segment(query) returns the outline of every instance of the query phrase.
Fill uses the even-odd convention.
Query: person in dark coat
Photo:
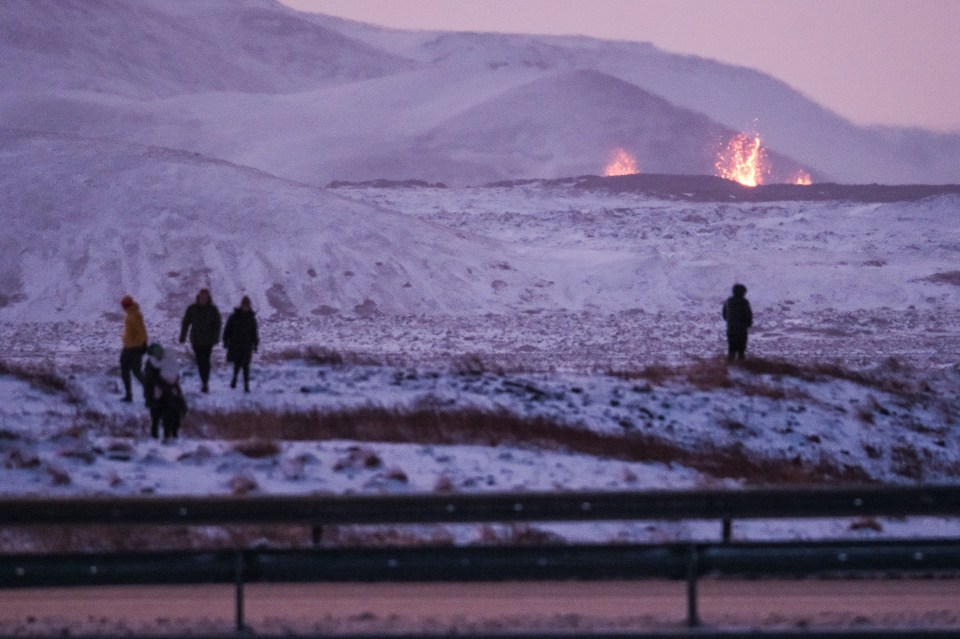
[[[722,308],[722,315],[727,324],[728,354],[728,360],[732,361],[735,357],[740,360],[744,359],[747,344],[748,330],[752,325],[753,318],[751,306],[745,296],[747,291],[746,287],[741,284],[735,284],[732,289],[732,296],[725,301]]]
[[[249,368],[253,352],[257,350],[259,343],[257,319],[248,296],[244,296],[240,304],[228,318],[223,334],[224,345],[227,350],[227,360],[233,363],[234,367],[231,388],[236,388],[238,375],[243,370],[244,391],[249,393]]]
[[[178,437],[181,418],[186,413],[186,404],[179,383],[179,364],[174,352],[165,350],[159,343],[153,343],[147,348],[148,356],[144,370],[144,387],[145,399],[151,415],[151,429],[150,433],[153,438],[159,438],[159,427],[162,422],[164,440]]]
[[[195,357],[202,386],[202,392],[209,393],[209,379],[211,368],[211,357],[214,346],[219,342],[222,322],[219,310],[212,301],[209,290],[205,288],[199,291],[195,303],[188,307],[183,318],[179,342],[184,343],[189,332],[190,341]]]

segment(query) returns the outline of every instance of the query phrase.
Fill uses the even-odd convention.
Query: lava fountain
[[[639,172],[636,158],[622,148],[617,148],[613,153],[609,162],[604,169],[603,176],[617,176],[638,174]]]
[[[766,156],[766,149],[762,147],[760,137],[756,135],[751,137],[743,133],[739,133],[728,141],[725,147],[719,151],[715,166],[717,176],[734,181],[746,186],[754,187],[762,184],[765,176],[770,172]]]
[[[797,185],[812,185],[812,179],[809,173],[801,169],[792,179],[791,183]]]

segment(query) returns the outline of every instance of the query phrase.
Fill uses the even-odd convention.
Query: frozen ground
[[[2,2],[14,38],[0,41],[0,76],[11,79],[0,99],[0,335],[0,495],[248,494],[735,487],[774,483],[957,482],[960,326],[960,197],[947,195],[911,202],[692,202],[681,192],[667,199],[530,182],[492,188],[321,187],[330,179],[421,178],[454,184],[599,171],[615,145],[633,148],[642,170],[711,171],[714,153],[682,161],[690,132],[741,128],[766,111],[771,149],[837,179],[948,180],[957,136],[859,130],[759,73],[661,53],[649,46],[565,38],[396,32],[288,11],[273,2],[119,3],[114,11],[90,11],[83,1],[38,3]],[[119,297],[130,292],[141,302],[152,339],[173,345],[183,309],[204,285],[224,311],[249,293],[260,316],[262,339],[250,395],[229,390],[220,350],[211,395],[200,395],[186,350],[180,349],[190,408],[180,441],[163,443],[148,439],[146,410],[118,402]],[[671,540],[716,537],[717,524],[645,522],[613,525],[330,531],[323,542],[428,539],[469,543],[536,535],[574,540]],[[737,522],[738,538],[956,536],[956,521]],[[0,547],[12,551],[163,545],[145,534],[1,530]],[[718,357],[725,346],[719,308],[734,281],[746,283],[756,315],[748,366],[728,369]],[[260,543],[206,528],[177,543]],[[644,92],[693,108],[712,104],[714,124]],[[281,532],[267,535],[265,543],[297,544]]]
[[[37,234],[23,254],[37,256],[18,278],[23,260],[6,263],[22,286],[0,315],[0,495],[189,495],[672,489],[836,482],[957,483],[960,478],[960,403],[957,199],[951,195],[910,203],[695,203],[562,189],[541,184],[461,189],[345,186],[325,192],[220,164],[162,153],[163,171],[149,161],[150,151],[106,146],[158,185],[160,195],[144,198],[134,181],[118,180],[119,197],[103,197],[43,170],[35,192],[49,210],[76,209],[77,241]],[[146,410],[119,402],[117,286],[137,286],[152,339],[175,346],[190,404],[180,440],[163,443],[148,438]],[[541,539],[579,541],[661,541],[719,538],[718,522],[635,522],[568,525],[403,527],[326,527],[321,543],[469,543]],[[262,348],[254,359],[252,393],[231,390],[220,348],[210,395],[201,395],[187,348],[174,345],[183,306],[201,285],[210,285],[223,310],[242,291],[251,293],[260,315]],[[309,543],[308,530],[258,530],[251,533],[203,528],[161,536],[136,530],[0,531],[0,547],[13,551],[265,543],[289,547]],[[366,614],[325,619],[303,628],[343,631],[674,628],[678,623],[646,617],[458,618],[452,622]],[[736,539],[954,537],[960,533],[955,519],[859,519],[734,522]],[[956,625],[953,609],[912,614],[750,615],[715,623],[767,627]],[[735,280],[746,282],[756,315],[747,366],[726,367],[720,305]],[[106,621],[39,617],[0,625],[23,634],[69,627],[124,632],[130,627]],[[69,171],[82,170],[101,148],[55,142]],[[130,201],[152,210],[155,196],[164,200],[167,219],[159,226],[149,214],[125,228]],[[252,208],[274,211],[267,242],[245,222]],[[129,233],[120,251],[102,231],[104,219]],[[206,627],[168,617],[147,629]],[[179,189],[184,179],[206,195],[202,207]],[[202,234],[168,234],[164,225],[201,225]],[[37,219],[22,207],[23,232],[31,234]],[[279,619],[262,629],[303,629]],[[210,176],[198,181],[194,161]],[[92,207],[70,208],[85,196]]]
[[[191,407],[181,441],[166,445],[148,439],[145,409],[121,404],[116,362],[120,317],[106,309],[97,321],[41,321],[35,307],[19,322],[9,320],[23,305],[8,307],[0,331],[4,370],[0,378],[0,449],[4,494],[191,494],[673,488],[846,481],[955,482],[960,479],[958,337],[955,196],[892,204],[815,203],[725,204],[656,200],[641,195],[586,192],[533,183],[519,186],[458,189],[350,186],[335,189],[361,229],[387,219],[392,228],[430,229],[431,238],[455,237],[480,265],[493,254],[511,256],[504,280],[486,281],[499,267],[486,265],[458,291],[431,274],[463,255],[432,256],[417,246],[421,290],[460,312],[427,312],[374,286],[368,293],[384,295],[370,309],[326,306],[324,312],[294,315],[266,302],[260,313],[263,347],[255,360],[252,394],[230,391],[221,352],[210,396],[199,395],[187,348],[179,348]],[[955,534],[956,523],[939,521],[745,524],[744,536],[846,534]],[[720,358],[724,345],[720,305],[735,278],[748,284],[757,319],[749,348],[754,364],[728,369]],[[717,533],[712,525],[637,524],[570,528],[557,533],[572,539],[672,539]],[[152,338],[171,345],[179,329],[178,310],[161,301],[145,311]],[[540,292],[499,302],[499,291],[516,285]],[[351,437],[334,427],[333,414],[354,425]],[[468,540],[475,531],[449,533]]]

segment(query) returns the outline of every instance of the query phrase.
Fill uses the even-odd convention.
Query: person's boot
[[[125,394],[121,399],[122,402],[131,403],[132,401],[132,395],[130,394]]]
[[[207,382],[203,382],[202,387],[202,389],[201,389],[203,393],[209,393],[209,389],[208,384]]]
[[[237,377],[238,376],[234,375],[230,383],[230,387],[234,389],[236,388],[237,384]]]

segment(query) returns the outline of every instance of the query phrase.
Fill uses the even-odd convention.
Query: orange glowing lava
[[[637,174],[640,172],[637,164],[637,160],[623,148],[618,148],[613,153],[610,161],[606,166],[604,170],[604,176],[617,176]]]
[[[812,185],[812,179],[809,173],[801,169],[794,177],[791,182],[792,184],[799,185]]]
[[[753,187],[762,184],[769,171],[766,155],[766,150],[762,147],[760,137],[755,135],[751,137],[743,133],[739,133],[728,141],[727,145],[719,151],[715,166],[719,177],[735,181],[743,185]]]

